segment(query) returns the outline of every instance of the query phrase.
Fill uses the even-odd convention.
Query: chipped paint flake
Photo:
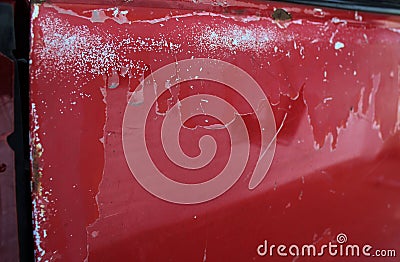
[[[33,220],[32,222],[34,227],[33,231],[35,247],[35,255],[38,261],[42,261],[42,258],[45,256],[46,252],[42,245],[43,240],[47,237],[47,232],[46,228],[47,220],[47,216],[50,209],[48,205],[50,202],[48,198],[51,191],[44,191],[41,181],[43,176],[42,158],[44,151],[39,134],[40,129],[39,120],[39,116],[36,107],[36,103],[31,103],[31,114],[32,118],[31,125],[30,141],[31,145],[31,156],[30,154],[32,169],[32,175],[31,188],[33,196],[32,204],[33,206]]]
[[[36,19],[39,15],[39,6],[38,4],[34,4],[33,7],[33,11],[31,17],[32,20]]]
[[[232,25],[215,27],[210,25],[205,25],[198,29],[201,33],[195,39],[200,48],[215,50],[227,49],[233,52],[238,51],[252,51],[254,52],[260,50],[266,51],[270,48],[272,44],[275,44],[276,32],[274,29],[267,29],[260,26],[246,26]]]
[[[344,43],[343,43],[339,41],[338,40],[335,44],[334,48],[336,49],[334,50],[338,50],[341,49],[345,46]]]

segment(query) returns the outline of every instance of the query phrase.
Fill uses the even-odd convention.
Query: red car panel
[[[271,2],[231,1],[145,1],[147,2],[82,4],[53,3],[34,4],[32,9],[31,62],[31,151],[36,260],[41,261],[254,261],[289,259],[276,254],[262,254],[263,244],[312,244],[319,248],[326,243],[371,245],[373,250],[398,250],[400,242],[400,109],[399,105],[400,35],[400,17]],[[331,256],[325,252],[320,261],[343,260],[365,261],[365,256]],[[317,259],[306,255],[289,255],[290,259],[301,261]]]

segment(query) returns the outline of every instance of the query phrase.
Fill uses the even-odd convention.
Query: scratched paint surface
[[[318,246],[335,239],[338,233],[345,232],[352,243],[370,243],[379,248],[398,248],[400,241],[400,135],[399,79],[400,71],[400,19],[396,17],[274,3],[241,2],[173,1],[156,8],[159,3],[149,1],[137,7],[132,3],[119,6],[54,3],[50,4],[34,4],[32,9],[31,94],[31,129],[32,177],[36,254],[37,261],[112,261],[126,259],[137,261],[250,261],[267,259],[257,255],[256,248],[265,239],[278,243],[314,243]],[[248,131],[250,146],[249,158],[237,183],[220,197],[201,204],[183,205],[166,202],[150,194],[134,178],[125,159],[122,137],[124,112],[128,106],[140,106],[146,98],[143,94],[141,81],[164,66],[184,59],[208,58],[221,60],[242,68],[259,84],[271,104],[277,129],[275,157],[265,179],[253,191],[247,188],[260,151],[261,130],[255,113],[250,104],[236,92],[220,83],[195,79],[175,85],[165,80],[165,90],[152,107],[147,118],[145,135],[149,154],[159,170],[171,179],[185,183],[200,183],[216,177],[224,167],[233,148],[226,131],[215,117],[204,115],[195,116],[182,123],[179,140],[183,152],[192,157],[200,153],[198,142],[203,135],[212,135],[218,147],[211,163],[197,170],[188,170],[171,162],[163,149],[161,135],[162,123],[174,106],[190,96],[201,94],[215,95],[235,106]],[[292,20],[276,21],[271,17],[274,8],[283,8],[291,13]],[[207,102],[201,101],[197,104],[200,111]],[[179,114],[184,114],[185,107],[181,106]]]

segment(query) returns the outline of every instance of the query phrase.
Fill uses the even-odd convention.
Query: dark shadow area
[[[287,2],[301,4],[316,6],[327,7],[332,8],[345,9],[357,11],[371,12],[378,13],[383,13],[396,15],[400,15],[400,0],[384,0],[380,1],[362,0],[326,0],[322,1],[314,0],[285,0],[280,2]]]
[[[14,150],[15,156],[15,170],[16,200],[18,228],[19,256],[20,261],[34,261],[34,257],[32,221],[32,205],[30,189],[29,139],[29,67],[28,63],[29,57],[29,40],[30,18],[30,9],[28,1],[18,0],[12,4],[5,3],[0,5],[1,11],[7,13],[0,17],[1,21],[0,26],[0,51],[14,62],[14,132],[7,137],[7,141],[10,147]]]

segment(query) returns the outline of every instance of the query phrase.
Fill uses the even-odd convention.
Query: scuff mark
[[[38,18],[40,10],[40,5],[36,3],[34,4],[33,5],[33,9],[31,17],[30,38],[30,46],[32,47],[34,42],[35,36],[35,34],[33,32],[34,28],[33,30],[34,21]],[[31,48],[30,54],[29,65],[33,64],[32,63],[31,54],[32,56],[32,50]]]
[[[39,61],[46,61],[46,65],[41,65],[37,67],[34,76],[36,78],[44,74],[54,75],[59,70],[72,72],[72,75],[75,76],[74,85],[84,85],[98,76],[102,76],[105,80],[105,86],[107,86],[107,81],[110,88],[116,88],[119,84],[119,75],[124,77],[127,73],[131,77],[138,77],[149,69],[143,60],[129,58],[128,54],[132,52],[157,52],[164,51],[168,53],[180,52],[180,44],[168,41],[165,37],[161,35],[156,38],[146,38],[130,36],[126,36],[118,40],[114,39],[113,36],[99,30],[94,31],[85,25],[73,26],[67,21],[49,14],[45,17],[40,17],[41,29],[43,33],[43,40],[35,43],[35,55]],[[76,77],[82,74],[86,74],[88,79],[80,79]],[[123,57],[119,54],[125,54]]]
[[[129,92],[129,90],[128,89],[127,100],[130,106],[137,106],[141,105],[144,101],[144,76],[142,76],[139,87],[134,90],[133,92]]]
[[[35,247],[35,256],[37,260],[41,262],[47,251],[42,246],[42,242],[47,236],[46,226],[47,216],[49,209],[48,205],[49,201],[48,196],[51,192],[43,192],[43,189],[41,181],[43,176],[42,157],[44,152],[39,135],[40,126],[39,123],[39,117],[36,110],[36,103],[31,103],[31,117],[32,115],[30,138],[31,154],[30,158],[31,162],[32,174],[31,182],[32,200],[33,211],[32,216],[33,231]]]
[[[354,15],[354,19],[357,21],[362,22],[363,18],[358,12],[359,11],[355,11]]]
[[[347,25],[347,20],[341,19],[337,17],[334,17],[331,19],[332,23],[336,24],[340,23],[344,25]]]
[[[300,200],[301,201],[303,197],[303,191],[300,191],[298,198],[298,200]]]
[[[334,50],[338,50],[341,49],[345,46],[344,43],[343,43],[339,41],[338,40],[335,44],[334,48],[336,49]]]
[[[33,11],[31,17],[31,21],[35,20],[39,15],[39,6],[38,4],[34,4],[33,7]]]
[[[126,15],[127,15],[129,11],[127,10],[121,10],[120,11],[118,7],[111,7],[113,8],[102,9],[98,9],[89,11],[85,11],[83,12],[84,14],[89,13],[91,13],[91,17],[89,19],[91,22],[96,23],[102,23],[109,19],[114,21],[119,24],[125,24],[123,23],[131,24],[132,22],[127,19]],[[105,13],[110,11],[112,11],[112,16],[110,17]]]
[[[113,89],[118,87],[119,85],[119,78],[118,71],[114,68],[112,68],[111,71],[112,71],[111,75],[108,79],[108,88]]]
[[[263,153],[262,151],[260,158],[264,157],[264,156],[268,151],[268,150],[271,146],[275,140],[276,140],[278,135],[282,129],[286,120],[288,113],[285,113],[285,114],[282,121],[280,126],[276,132],[274,136],[271,140],[268,145],[264,151]]]
[[[289,36],[284,37],[283,35],[281,38],[276,29],[272,28],[266,28],[258,25],[242,26],[234,24],[232,25],[217,26],[211,25],[203,25],[198,27],[199,34],[195,36],[193,40],[202,51],[220,52],[223,49],[228,50],[233,53],[240,52],[268,52],[277,42],[286,41]]]
[[[203,262],[206,262],[207,258],[207,243],[206,241],[206,245],[204,249],[203,256]]]
[[[40,197],[42,194],[41,181],[43,168],[41,167],[40,158],[42,157],[44,149],[43,148],[38,133],[40,128],[38,119],[39,117],[36,111],[36,104],[32,102],[31,106],[31,110],[32,122],[33,127],[30,136],[31,149],[31,153],[32,173],[33,171],[32,180],[32,192]]]
[[[44,3],[45,7],[52,8],[62,14],[70,15],[88,20],[94,23],[100,22],[104,22],[109,19],[114,21],[119,24],[129,23],[127,24],[139,23],[158,24],[166,22],[170,20],[178,20],[182,18],[197,16],[203,16],[220,17],[225,19],[229,19],[234,21],[247,22],[257,21],[264,20],[272,20],[269,18],[258,16],[253,15],[251,16],[246,16],[238,18],[239,17],[204,11],[202,12],[197,12],[197,11],[185,14],[177,15],[168,15],[164,17],[151,19],[128,20],[126,16],[129,11],[127,10],[121,10],[117,7],[113,7],[104,9],[96,9],[85,11],[84,10],[83,14],[90,14],[90,17],[81,15],[71,10],[68,10],[52,4],[45,4]],[[109,16],[105,13],[110,11],[112,11],[112,16]]]
[[[308,15],[312,15],[312,16],[320,18],[324,18],[325,16],[329,16],[330,14],[329,12],[322,10],[324,9],[319,8],[315,8],[313,9],[304,9],[304,13]]]
[[[105,10],[93,10],[91,11],[92,13],[92,17],[91,15],[90,21],[96,23],[96,22],[101,23],[107,20],[110,17],[107,17],[104,11]]]
[[[334,39],[336,35],[339,31],[340,30],[336,29],[335,32],[333,32],[329,40],[329,43],[332,44],[333,44],[333,39]]]
[[[380,121],[377,117],[376,115],[375,104],[376,106],[375,99],[376,95],[378,91],[381,80],[381,73],[377,73],[379,74],[374,74],[371,76],[372,84],[372,89],[369,98],[369,105],[372,105],[373,118],[374,120],[372,127],[377,130],[379,131],[379,136],[382,140],[382,134],[380,130]]]
[[[397,82],[399,97],[398,96],[397,111],[397,121],[395,127],[395,132],[396,132],[400,131],[400,63],[397,67]],[[391,77],[392,77],[396,76],[395,75],[393,71],[393,76],[391,72]]]
[[[99,232],[92,229],[102,218],[101,213],[100,206],[101,208],[100,193],[101,195],[100,188],[104,182],[106,157],[106,152],[107,136],[106,127],[109,116],[107,100],[107,87],[99,87],[101,93],[103,97],[102,101],[105,105],[104,114],[103,136],[99,140],[102,145],[103,151],[103,155],[104,163],[100,181],[97,187],[97,193],[95,197],[96,206],[98,215],[96,219],[86,226],[86,255],[84,260],[85,262],[89,261],[90,249],[90,237],[95,238],[99,236]]]

